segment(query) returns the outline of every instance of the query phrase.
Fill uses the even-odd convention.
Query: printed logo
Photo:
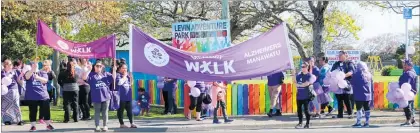
[[[57,43],[57,45],[61,48],[65,50],[68,50],[69,48],[68,44],[62,41],[63,40],[58,40]]]
[[[149,42],[149,43],[146,44],[144,50],[144,54],[147,60],[152,64],[158,67],[162,67],[168,64],[169,62],[169,56],[163,48],[158,45]]]

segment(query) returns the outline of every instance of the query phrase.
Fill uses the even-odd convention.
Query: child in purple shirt
[[[138,104],[140,105],[141,111],[141,115],[144,116],[144,112],[146,112],[146,116],[150,116],[149,115],[150,104],[149,106],[150,97],[148,93],[146,93],[144,88],[139,88],[138,91],[138,95],[139,99],[138,100]]]

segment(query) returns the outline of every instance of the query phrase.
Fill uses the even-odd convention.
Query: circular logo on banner
[[[149,42],[149,43],[146,44],[144,50],[144,54],[147,60],[152,64],[158,67],[161,67],[167,65],[169,62],[169,56],[163,48],[158,45]]]
[[[65,50],[68,50],[69,48],[68,44],[62,41],[63,40],[58,40],[57,43],[57,45],[61,48]]]

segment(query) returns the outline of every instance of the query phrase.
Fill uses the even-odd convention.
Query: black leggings
[[[309,108],[308,109],[309,104],[309,100],[297,100],[297,109],[299,121],[299,124],[302,124],[303,118],[303,117],[302,110],[303,112],[304,111],[306,119],[306,124],[309,124],[310,119]],[[302,109],[302,105],[303,107],[303,111]]]
[[[73,115],[72,117],[74,121],[78,121],[78,115],[79,111],[78,104],[78,100],[79,96],[78,95],[79,91],[63,91],[63,99],[64,117],[64,121],[69,121],[70,111],[73,110]],[[71,106],[71,110],[70,108]]]
[[[82,115],[83,113],[83,118],[88,119],[86,118],[90,118],[90,107],[88,101],[89,94],[90,90],[90,86],[88,85],[83,85],[79,86],[79,104],[81,111]]]
[[[201,112],[202,108],[203,97],[206,95],[203,93],[201,93],[199,97],[194,97],[190,95],[190,99],[191,103],[189,107],[190,110],[194,110],[192,109],[196,108],[196,112]]]
[[[40,116],[42,116],[44,120],[50,120],[50,106],[49,99],[45,100],[27,100],[26,102],[28,103],[29,109],[29,116],[30,122],[36,122],[36,118],[38,110],[38,105],[40,108]]]
[[[127,116],[130,122],[130,124],[133,124],[133,120],[132,107],[132,101],[120,101],[120,107],[117,112],[117,116],[119,120],[120,125],[123,125],[124,124],[123,120],[123,116],[124,108],[127,112]]]
[[[370,111],[370,108],[369,101],[355,101],[356,107],[356,111],[358,111],[362,109],[363,106],[364,111]]]
[[[338,117],[343,117],[344,106],[343,103],[343,101],[347,109],[347,113],[348,115],[352,115],[352,109],[350,99],[350,94],[335,94],[336,98],[337,98],[338,106]]]
[[[328,112],[332,111],[333,107],[328,104],[330,103],[325,103],[321,104],[321,113],[320,111],[321,114],[324,113],[325,108],[327,107],[328,108]]]
[[[408,106],[404,108],[404,112],[407,120],[410,120],[410,118],[413,122],[414,118],[415,111],[414,106],[414,101],[408,101]]]

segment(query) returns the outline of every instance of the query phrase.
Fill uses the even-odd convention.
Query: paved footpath
[[[266,116],[248,116],[232,117],[235,121],[229,124],[212,124],[212,119],[208,119],[200,122],[192,120],[180,119],[149,119],[135,120],[135,123],[140,127],[136,129],[120,129],[119,126],[118,120],[114,119],[108,122],[109,132],[185,132],[208,131],[231,130],[251,130],[288,129],[293,128],[298,123],[296,114],[287,114],[280,117],[269,118]],[[372,114],[370,124],[375,125],[395,123],[390,125],[396,125],[405,121],[405,116],[403,116],[403,112],[390,112],[374,111]],[[77,123],[54,123],[54,127],[56,128],[55,132],[94,132],[94,120],[88,121],[81,121]],[[330,117],[329,118],[315,119],[311,120],[311,128],[317,129],[317,127],[327,126],[348,127],[354,123],[356,119],[341,118],[343,119],[334,119]],[[26,132],[30,129],[30,124],[22,126],[13,125],[9,126],[2,126],[2,132]],[[45,125],[38,124],[37,129],[41,132],[45,131]],[[418,122],[419,115],[415,115]],[[127,125],[127,120],[125,120]]]

